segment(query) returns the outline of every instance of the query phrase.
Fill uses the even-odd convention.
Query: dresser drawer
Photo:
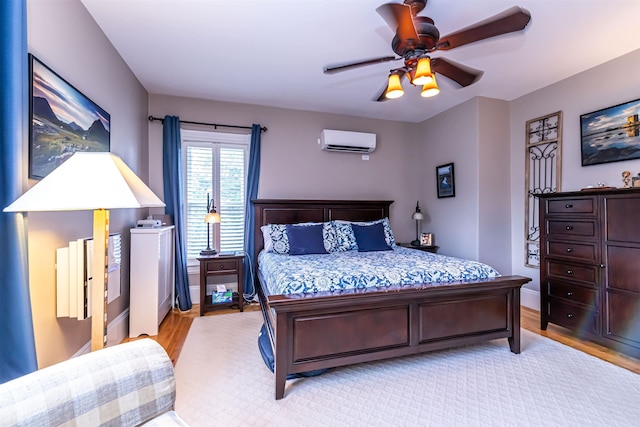
[[[596,212],[596,199],[592,196],[587,198],[578,198],[572,199],[568,198],[558,199],[547,199],[546,210],[548,214],[589,214],[594,215]]]
[[[569,280],[582,282],[588,284],[593,287],[595,287],[597,278],[598,268],[595,266],[585,266],[551,260],[546,259],[546,271],[549,276]]]
[[[206,274],[218,273],[222,274],[228,272],[232,274],[236,273],[237,269],[237,264],[236,260],[206,260],[204,267]]]
[[[596,225],[595,221],[562,220],[549,219],[546,222],[547,233],[550,237],[554,236],[563,236],[567,237],[571,236],[576,237],[595,237],[596,233]]]
[[[575,302],[590,306],[595,307],[597,293],[596,289],[561,283],[551,281],[547,283],[547,292],[549,296],[566,300],[570,302]]]
[[[575,331],[579,335],[583,334],[584,332],[595,335],[599,334],[599,330],[597,316],[597,311],[593,308],[583,308],[579,306],[563,302],[550,298],[547,303],[548,317],[551,322]]]
[[[595,262],[597,253],[597,245],[594,243],[546,241],[547,249],[546,253],[550,256],[559,257],[576,260],[591,262]]]

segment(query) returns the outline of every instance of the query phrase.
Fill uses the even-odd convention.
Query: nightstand
[[[427,245],[421,246],[414,246],[409,243],[397,243],[398,246],[415,249],[419,250],[433,253],[437,253],[439,246],[431,245],[433,246],[425,246]]]
[[[227,308],[237,304],[240,311],[243,312],[243,265],[244,255],[216,255],[216,256],[197,257],[200,264],[200,316],[207,312],[220,308]],[[238,284],[237,301],[233,300],[231,302],[219,303],[212,303],[211,295],[206,295],[207,279],[210,277],[226,275],[237,275]]]

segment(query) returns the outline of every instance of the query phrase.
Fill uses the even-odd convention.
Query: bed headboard
[[[307,222],[324,222],[334,220],[361,221],[368,221],[389,217],[389,208],[393,201],[382,201],[360,200],[351,201],[339,200],[289,200],[267,199],[256,199],[252,201],[255,216],[254,233],[255,244],[254,248],[253,261],[257,264],[257,256],[264,245],[262,233],[259,227],[269,224],[289,224]]]

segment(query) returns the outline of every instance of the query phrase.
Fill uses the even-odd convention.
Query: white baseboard
[[[128,308],[110,322],[107,324],[107,347],[121,343],[128,335],[129,323],[129,308]],[[75,353],[72,357],[75,357],[84,354],[89,353],[91,349],[91,342],[89,341]]]
[[[533,290],[525,288],[521,288],[521,305],[522,305],[535,310],[540,311],[540,295],[538,291]]]
[[[200,292],[200,288],[199,285],[197,286],[190,286],[189,288],[190,296],[192,303],[199,303]]]

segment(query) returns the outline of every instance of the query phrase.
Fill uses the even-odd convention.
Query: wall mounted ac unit
[[[318,142],[320,145],[322,150],[338,152],[361,153],[369,153],[375,150],[376,146],[376,134],[356,132],[335,130],[324,129]]]

